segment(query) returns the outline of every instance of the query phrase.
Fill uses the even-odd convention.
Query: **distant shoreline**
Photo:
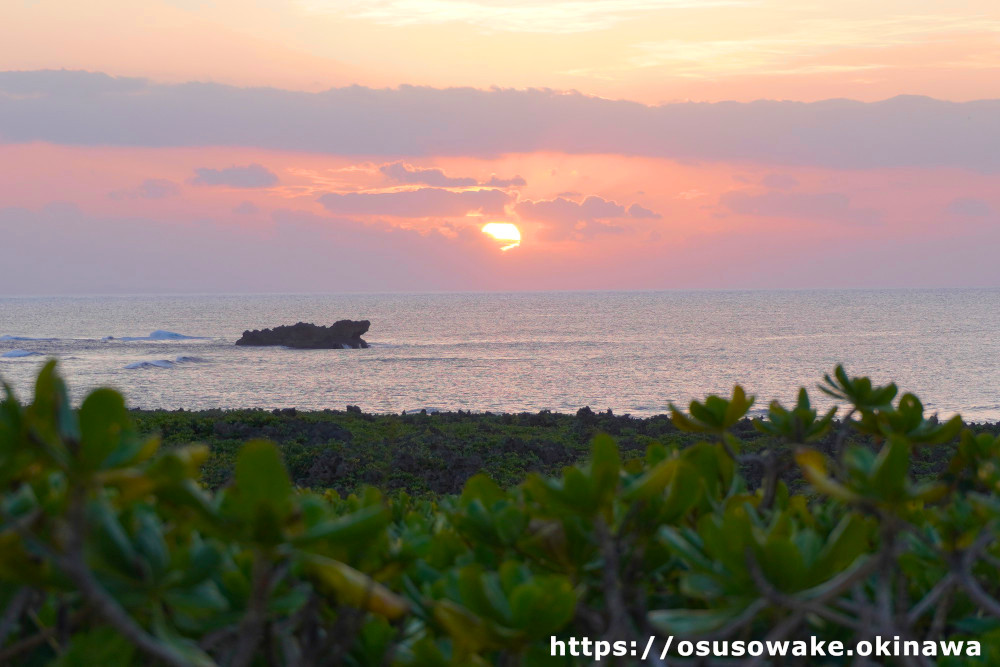
[[[199,442],[208,445],[212,454],[203,469],[203,482],[215,488],[228,482],[237,451],[244,441],[261,438],[277,442],[294,483],[300,486],[346,494],[371,485],[387,492],[404,492],[414,495],[458,494],[471,476],[483,472],[503,486],[515,486],[531,473],[552,474],[586,459],[594,435],[605,432],[615,438],[624,459],[641,458],[652,443],[683,448],[702,440],[699,436],[678,431],[668,415],[637,417],[582,410],[572,414],[543,411],[531,413],[476,413],[463,411],[407,414],[372,414],[353,408],[342,410],[299,411],[290,409],[266,410],[131,410],[141,433],[160,433],[167,446]],[[944,471],[954,446],[948,444],[917,449],[912,474],[919,477]],[[744,419],[733,428],[749,453],[773,445],[773,441],[756,429],[751,419]],[[831,454],[836,447],[836,425],[824,439],[812,445]],[[1000,434],[1000,423],[968,423],[972,431]],[[751,483],[758,481],[759,471],[749,467],[743,472]],[[846,444],[871,445],[857,436],[851,436]],[[791,485],[801,481],[794,470],[786,479]]]
[[[205,416],[221,416],[246,413],[266,413],[276,416],[289,416],[293,417],[314,415],[355,414],[373,418],[412,416],[463,417],[504,417],[549,416],[557,418],[579,418],[581,411],[589,410],[595,415],[638,421],[647,421],[661,419],[670,419],[670,414],[666,412],[653,414],[639,415],[624,411],[620,412],[610,409],[595,410],[590,406],[583,406],[574,413],[547,409],[512,411],[500,411],[433,408],[419,408],[390,412],[366,411],[358,406],[349,405],[341,408],[304,409],[293,407],[274,408],[268,407],[234,407],[189,409],[183,408],[159,408],[131,407],[127,410],[134,415],[169,414],[195,414]],[[995,427],[1000,430],[1000,419],[992,420],[967,420],[963,419],[963,423],[969,427]],[[766,415],[766,410],[751,409],[750,414],[744,421],[751,422]],[[835,427],[842,422],[838,417],[832,421]],[[945,414],[938,417],[947,418],[951,414]],[[934,413],[927,410],[928,416]]]

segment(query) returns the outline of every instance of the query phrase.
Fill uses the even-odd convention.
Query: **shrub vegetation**
[[[965,429],[960,419],[929,419],[917,397],[836,370],[820,387],[843,405],[843,419],[815,411],[804,388],[790,407],[775,403],[752,426],[763,435],[747,448],[745,417],[754,401],[737,386],[730,397],[712,396],[671,412],[672,425],[688,435],[671,445],[651,442],[624,457],[610,435],[595,436],[589,460],[552,475],[533,474],[507,489],[483,473],[470,477],[459,494],[414,496],[362,488],[350,495],[295,487],[275,444],[253,439],[232,452],[229,482],[204,484],[200,470],[210,454],[204,445],[160,447],[160,438],[141,435],[118,392],[96,389],[75,411],[52,361],[39,374],[32,404],[22,405],[7,386],[0,422],[0,664],[111,665],[511,665],[574,664],[573,659],[549,657],[550,637],[646,641],[652,635],[700,639],[793,639],[811,636],[848,643],[878,635],[906,640],[979,639],[986,664],[1000,664],[1000,540],[1000,436]],[[946,452],[941,466],[914,469],[926,450]],[[937,664],[962,664],[967,658],[936,658]],[[788,486],[797,473],[805,482]]]

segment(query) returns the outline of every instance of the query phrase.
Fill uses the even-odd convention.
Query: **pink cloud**
[[[47,141],[61,144],[119,146],[240,146],[341,155],[427,156],[464,155],[491,157],[518,152],[546,151],[585,154],[639,155],[685,161],[755,161],[763,164],[863,169],[890,167],[956,167],[988,173],[1000,172],[1000,99],[957,103],[916,96],[901,96],[870,104],[842,99],[809,102],[763,100],[750,103],[675,103],[652,106],[547,90],[400,87],[381,89],[352,86],[316,93],[207,84],[168,85],[83,72],[27,71],[0,73],[0,137],[7,142]]]
[[[988,217],[994,214],[993,208],[985,201],[981,199],[970,197],[962,197],[951,200],[946,206],[946,212],[953,216],[971,218],[983,218]]]
[[[157,178],[145,179],[139,186],[134,188],[114,191],[109,193],[109,197],[116,200],[127,199],[162,199],[178,195],[180,191],[180,187],[175,183],[167,179]]]
[[[437,188],[422,188],[415,190],[397,192],[359,193],[326,193],[318,199],[329,212],[340,215],[379,215],[405,218],[450,217],[463,216],[471,212],[478,212],[487,215],[502,215],[507,204],[511,201],[512,197],[504,191],[495,189],[474,190],[458,192]]]
[[[625,218],[659,218],[659,214],[634,203],[628,208],[598,196],[590,195],[580,203],[561,197],[552,200],[522,201],[515,206],[515,211],[522,219],[546,223],[547,238],[558,239],[573,237],[582,238],[604,233],[621,233],[627,229],[621,225],[608,222]]]
[[[260,164],[253,164],[246,166],[234,166],[220,169],[208,168],[196,168],[196,175],[191,181],[194,185],[207,186],[220,186],[236,188],[263,188],[272,187],[278,184],[278,177],[270,170]]]
[[[416,168],[402,162],[381,165],[378,170],[394,182],[413,184],[420,184],[438,187],[464,187],[477,185],[477,179],[466,177],[448,177],[443,170],[438,168]]]
[[[883,215],[881,211],[869,208],[853,208],[850,199],[846,194],[833,192],[815,193],[792,193],[772,191],[761,194],[751,194],[744,191],[730,191],[722,194],[719,203],[727,210],[742,215],[765,217],[788,218],[816,221],[828,221],[853,225],[876,225],[882,221]]]

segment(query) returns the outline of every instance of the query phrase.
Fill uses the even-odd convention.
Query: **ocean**
[[[407,294],[32,297],[0,298],[0,377],[12,384],[21,401],[30,398],[33,377],[46,358],[56,357],[76,402],[90,389],[107,385],[122,390],[130,407],[149,409],[261,408],[342,409],[351,404],[377,414],[425,409],[509,412],[548,410],[573,413],[582,406],[641,416],[664,413],[669,402],[682,404],[710,393],[728,393],[736,382],[757,396],[757,411],[774,399],[792,403],[798,386],[809,387],[817,403],[825,404],[815,386],[839,361],[853,374],[866,374],[919,395],[929,412],[960,413],[970,421],[1000,420],[1000,290],[932,290],[683,291]],[[234,346],[242,331],[304,321],[327,325],[338,319],[370,319],[367,350],[302,350]]]

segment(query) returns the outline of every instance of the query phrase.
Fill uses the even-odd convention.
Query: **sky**
[[[998,287],[1000,276],[1000,6],[994,1],[571,0],[4,0],[0,13],[0,295],[213,292],[310,292],[720,288]]]

